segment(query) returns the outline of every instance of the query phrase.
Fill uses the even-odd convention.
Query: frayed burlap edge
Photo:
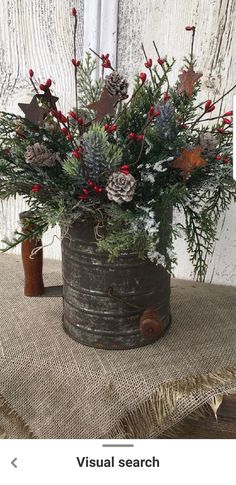
[[[236,367],[229,367],[202,375],[192,376],[182,379],[161,384],[151,396],[137,407],[127,413],[125,417],[121,419],[119,423],[106,438],[113,439],[120,436],[124,439],[132,439],[149,438],[158,427],[163,426],[168,417],[174,412],[180,399],[186,397],[191,394],[203,393],[207,391],[212,391],[214,395],[217,388],[221,389],[218,393],[230,394],[230,390],[228,386],[232,380],[232,391],[236,386]],[[200,413],[205,411],[206,407],[202,404],[197,408]],[[166,427],[171,432],[172,426]],[[222,391],[224,385],[228,388]],[[173,429],[177,426],[175,422]],[[181,424],[181,420],[187,415],[180,419]]]
[[[24,420],[9,404],[4,397],[0,394],[0,412],[11,424],[13,428],[16,428],[20,435],[22,435],[27,439],[37,439],[37,437],[30,429],[29,425],[26,424]],[[0,428],[0,439],[8,439],[8,436],[4,429]]]

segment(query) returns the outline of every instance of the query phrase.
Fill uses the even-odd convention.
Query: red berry
[[[71,118],[76,119],[77,119],[77,115],[76,112],[72,111],[69,113],[69,114]]]
[[[129,133],[128,137],[130,140],[134,140],[136,136],[134,132],[130,132],[132,133]]]
[[[95,192],[98,192],[99,191],[99,187],[95,185],[94,186],[93,188]]]
[[[140,134],[138,135],[136,135],[136,140],[138,141],[142,141],[144,139],[144,135]]]
[[[169,92],[165,92],[163,96],[163,98],[164,102],[168,101],[171,97],[168,93]]]
[[[72,154],[75,158],[80,159],[81,157],[80,153],[79,153],[78,149],[74,149],[72,153]]]
[[[40,90],[45,91],[46,90],[46,86],[45,85],[41,83],[39,86],[40,88]]]
[[[105,58],[102,64],[102,67],[105,68],[110,68],[111,67],[111,63],[109,59],[107,58]]]
[[[224,113],[223,117],[228,116],[232,116],[233,114],[233,110],[229,111],[225,113]]]
[[[89,187],[94,187],[94,185],[93,181],[89,179],[88,181],[87,179],[87,183]]]
[[[102,54],[101,56],[102,60],[107,60],[109,57],[109,53],[105,54]]]
[[[52,83],[51,79],[47,79],[46,84],[45,82],[45,87],[48,88],[50,88]]]
[[[72,64],[76,67],[79,67],[80,65],[80,61],[79,61],[74,58],[71,60]]]
[[[145,82],[147,77],[146,73],[141,72],[139,75],[139,77],[143,84]]]
[[[195,28],[192,26],[186,26],[185,29],[187,31],[191,31]]]
[[[155,111],[155,110],[154,106],[151,106],[149,110],[149,116],[153,116]]]
[[[71,134],[70,133],[66,136],[66,137],[70,142],[73,138]]]
[[[215,160],[220,161],[222,158],[222,156],[220,155],[216,155],[215,158]]]
[[[206,101],[205,106],[205,111],[206,113],[209,112],[213,111],[215,108],[215,106],[210,99]]]
[[[114,123],[111,127],[111,131],[113,132],[117,130],[117,125],[115,124]]]
[[[98,188],[98,193],[102,193],[103,192],[103,188],[101,187]]]
[[[158,58],[157,60],[158,64],[162,66],[164,64],[165,60],[161,58]]]
[[[77,120],[77,121],[79,125],[83,125],[83,121],[84,122],[82,117],[78,117]]]
[[[223,163],[226,164],[231,163],[231,160],[227,157],[226,157],[223,159]]]
[[[231,120],[227,118],[223,118],[223,123],[229,125],[231,124]]]
[[[107,131],[109,131],[109,125],[107,122],[104,126],[104,130]]]
[[[34,75],[34,71],[31,69],[29,69],[29,76],[32,78]]]
[[[152,63],[153,63],[152,59],[148,59],[145,63],[146,64],[144,64],[146,68],[150,69],[152,67]]]
[[[187,129],[188,127],[188,125],[186,124],[181,124],[180,127],[182,129]]]
[[[223,128],[218,128],[218,130],[217,130],[220,134],[224,134],[225,133],[225,129]]]
[[[162,115],[161,114],[161,112],[159,111],[155,111],[154,116],[155,117]]]
[[[63,127],[62,126],[61,131],[63,134],[68,135],[68,131],[67,128]]]
[[[73,7],[72,10],[72,15],[75,17],[77,15],[77,11],[75,7]]]
[[[83,190],[84,195],[89,195],[89,190],[85,188],[81,189]]]
[[[41,184],[36,184],[32,187],[31,191],[34,193],[36,193],[40,191],[42,187]]]

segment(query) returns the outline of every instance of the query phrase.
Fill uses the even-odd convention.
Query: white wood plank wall
[[[55,81],[53,86],[60,99],[61,109],[68,110],[73,103],[73,81],[70,75],[70,62],[72,50],[72,20],[68,12],[73,6],[77,7],[81,21],[80,25],[79,42],[80,50],[83,43],[85,50],[90,46],[102,52],[109,51],[115,64],[117,58],[118,69],[131,79],[132,75],[144,65],[139,44],[143,41],[149,56],[155,58],[152,43],[154,38],[162,55],[174,56],[177,60],[171,81],[175,80],[182,63],[183,56],[189,52],[191,34],[186,33],[184,26],[194,24],[197,28],[195,50],[199,69],[204,73],[203,84],[203,96],[213,98],[235,84],[236,72],[236,0],[118,0],[70,0],[66,2],[62,0],[1,0],[0,33],[0,108],[18,113],[17,103],[29,97],[31,93],[27,79],[27,72],[29,67],[33,68],[38,78],[43,80],[50,77]],[[211,282],[236,285],[236,209],[233,204],[231,209],[222,216],[219,226],[219,238],[209,265],[207,280]],[[20,198],[0,205],[0,240],[6,234],[10,235],[16,226],[19,212],[26,207]],[[176,277],[192,278],[192,270],[183,240],[179,240],[176,244],[179,260],[179,264],[176,270]],[[60,259],[60,243],[56,238],[54,244],[45,250],[45,256]],[[50,243],[55,231],[51,230],[44,238],[46,244]],[[232,95],[222,107],[229,110],[232,106]],[[118,44],[117,41],[117,16],[118,18]]]

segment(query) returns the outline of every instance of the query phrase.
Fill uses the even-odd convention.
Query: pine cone
[[[108,183],[106,188],[108,199],[122,205],[123,202],[130,202],[133,198],[135,191],[136,185],[136,181],[134,177],[130,174],[125,174],[121,172],[115,172],[108,178]]]
[[[105,81],[105,85],[109,93],[113,96],[117,95],[122,99],[128,98],[127,97],[128,87],[129,85],[126,79],[120,75],[117,71],[113,71],[110,75],[106,76]]]
[[[54,166],[58,161],[59,163],[60,159],[59,153],[54,152],[46,147],[44,144],[40,144],[38,142],[31,146],[28,146],[26,151],[25,158],[26,163],[30,164],[30,165],[38,167],[42,167],[46,166],[49,167]]]
[[[83,162],[85,167],[88,172],[89,178],[96,179],[99,174],[104,171],[104,162],[103,151],[104,143],[103,136],[99,133],[93,132],[95,133],[89,133],[84,136],[83,145],[84,149],[83,158]]]
[[[154,125],[157,129],[157,136],[159,140],[164,142],[167,141],[173,141],[175,138],[177,133],[176,129],[175,110],[173,105],[171,101],[164,103],[158,104],[155,108],[155,110],[160,112],[160,115],[155,118],[155,125]]]
[[[218,142],[217,140],[212,133],[208,133],[206,132],[199,135],[200,146],[201,146],[203,150],[203,154],[209,156],[214,155],[218,144]]]

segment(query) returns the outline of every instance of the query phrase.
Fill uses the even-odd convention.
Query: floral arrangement
[[[5,241],[5,251],[27,238],[38,238],[51,226],[60,223],[63,237],[72,223],[78,219],[86,221],[93,219],[96,227],[98,249],[107,252],[110,261],[125,252],[129,251],[162,265],[170,271],[176,259],[173,249],[173,239],[180,234],[186,239],[191,260],[194,265],[196,277],[203,281],[207,267],[207,256],[212,250],[216,234],[217,221],[221,212],[225,210],[236,194],[236,185],[232,177],[232,111],[221,112],[222,101],[235,87],[214,101],[208,99],[200,103],[196,101],[200,91],[202,73],[197,72],[193,53],[196,30],[194,26],[186,26],[186,35],[191,35],[191,55],[184,59],[184,65],[175,85],[171,87],[168,76],[175,61],[161,56],[154,41],[157,60],[149,59],[142,44],[145,61],[143,71],[135,77],[133,94],[129,96],[129,85],[124,76],[113,68],[108,54],[87,53],[84,62],[78,61],[76,52],[77,12],[73,7],[74,27],[74,56],[72,61],[75,83],[75,106],[67,115],[57,109],[58,98],[51,93],[52,83],[51,78],[37,88],[33,70],[29,69],[29,79],[36,93],[29,104],[19,104],[26,117],[22,117],[2,112],[0,127],[0,198],[5,199],[20,193],[25,198],[31,211],[29,231],[16,231],[13,241]],[[172,220],[172,207],[184,211],[185,224],[175,224]],[[98,61],[102,66],[102,77],[94,81],[92,76]],[[216,117],[211,115],[218,105],[220,109]],[[99,227],[106,228],[101,234]]]

